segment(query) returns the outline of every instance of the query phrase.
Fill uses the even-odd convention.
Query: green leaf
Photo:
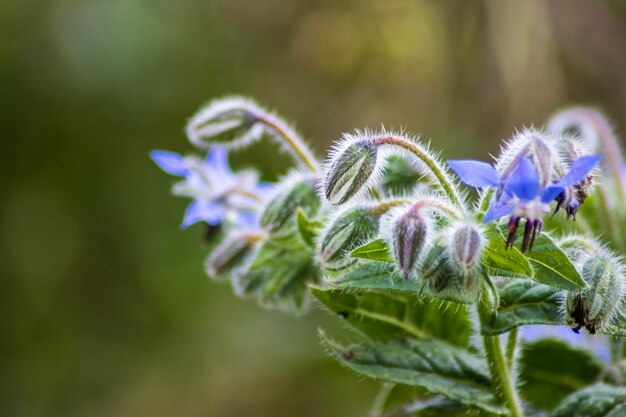
[[[237,290],[244,295],[256,295],[262,305],[289,310],[301,310],[306,304],[309,284],[317,282],[319,273],[313,259],[313,254],[300,238],[299,234],[293,229],[289,234],[278,236],[271,236],[264,241],[247,271],[237,278],[235,284]]]
[[[418,417],[439,417],[443,416],[450,417],[484,417],[492,415],[492,414],[484,412],[478,409],[472,409],[460,403],[444,398],[441,398],[429,401],[426,401],[422,404],[417,404],[411,408],[411,414]]]
[[[538,283],[532,280],[518,280],[510,283],[499,291],[500,302],[497,312],[493,317],[493,321],[482,323],[481,333],[487,335],[498,335],[521,325],[538,324],[564,325],[566,324],[559,310],[560,306],[560,295],[559,291],[550,286]]]
[[[322,341],[329,350],[342,364],[363,375],[388,382],[424,388],[431,393],[443,395],[450,399],[462,404],[496,414],[506,414],[507,410],[495,397],[486,364],[483,359],[464,350],[436,340],[404,339],[395,339],[384,343],[370,342],[344,347],[330,340],[321,332]]]
[[[296,219],[297,219],[297,224],[298,230],[303,241],[308,247],[313,248],[315,247],[315,240],[323,226],[321,222],[317,221],[310,220],[301,208],[298,208]]]
[[[600,383],[576,392],[564,399],[561,403],[548,417],[622,417],[626,416],[626,387],[616,387]]]
[[[469,341],[471,330],[471,323],[466,307],[437,300],[421,300],[412,294],[384,292],[379,290],[364,292],[349,292],[327,288],[311,287],[312,293],[328,308],[342,317],[348,323],[374,340],[385,340],[396,337],[411,337],[425,339],[432,338],[445,341],[457,346],[466,346]]]
[[[494,224],[489,224],[486,229],[486,235],[489,242],[485,248],[482,261],[487,271],[488,275],[493,276],[517,278],[522,277],[533,277],[533,269],[528,259],[515,247],[506,249],[505,240],[503,235],[499,228]]]
[[[546,233],[542,233],[536,239],[532,251],[526,254],[534,270],[534,279],[539,282],[559,288],[567,290],[579,290],[587,287],[587,285],[567,256],[554,242]]]
[[[473,304],[478,296],[478,285],[473,288],[459,288],[460,284],[455,284],[455,276],[446,277],[445,274],[428,280],[419,278],[416,280],[412,278],[405,280],[403,276],[397,272],[394,265],[380,262],[364,262],[359,265],[349,272],[342,275],[327,277],[325,282],[329,287],[349,291],[368,290],[382,290],[413,295],[423,299],[431,297],[462,304]],[[436,287],[432,288],[425,284],[429,282],[434,283],[434,281],[447,283],[442,290]],[[473,277],[477,279],[483,278]]]
[[[564,398],[575,391],[588,386],[598,378],[603,368],[603,362],[592,352],[586,349],[576,348],[561,340],[554,338],[546,338],[524,343],[519,360],[520,370],[520,379],[525,382],[521,387],[521,394],[524,399],[534,406],[543,409],[552,409]]]
[[[344,274],[327,278],[325,282],[329,287],[351,291],[364,290],[373,290],[377,289],[382,290],[405,293],[419,296],[422,290],[423,284],[419,283],[412,279],[406,280],[396,271],[394,265],[376,262],[367,262],[359,265],[354,269]]]
[[[377,239],[358,247],[348,255],[352,257],[376,261],[383,262],[393,263],[394,261],[389,249],[388,245],[385,240],[381,239]]]
[[[395,384],[385,383],[378,394],[371,414],[378,417],[382,416],[391,411],[414,402],[417,398],[429,398],[433,396],[422,388],[409,386],[401,384]]]

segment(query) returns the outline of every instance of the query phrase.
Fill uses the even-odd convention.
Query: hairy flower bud
[[[324,195],[332,205],[339,205],[346,202],[358,194],[364,187],[373,175],[377,168],[378,158],[378,147],[368,140],[356,136],[346,136],[335,151],[329,163],[324,182]]]
[[[315,185],[315,179],[311,176],[303,176],[295,173],[283,181],[283,184],[279,185],[274,194],[269,199],[260,217],[260,223],[263,228],[269,232],[275,232],[282,228],[289,220],[295,216],[298,208],[302,208],[305,214],[310,215],[314,214],[320,206],[320,202],[317,195]]]
[[[452,226],[449,236],[448,243],[447,252],[449,263],[453,270],[457,271],[462,275],[467,275],[473,273],[479,264],[483,249],[485,240],[482,228],[478,224],[471,222],[460,222]]]
[[[375,236],[378,231],[378,216],[372,214],[368,208],[358,207],[341,212],[338,216],[322,234],[318,245],[317,252],[320,265],[324,268],[330,270],[339,270],[347,267],[356,262],[356,259],[348,257],[348,254],[362,243]]]
[[[582,277],[590,287],[582,291],[573,291],[568,293],[565,302],[568,323],[574,326],[574,331],[578,332],[583,326],[593,335],[610,321],[619,305],[622,293],[623,279],[621,267],[616,259],[602,255],[589,258],[582,266]]]
[[[428,219],[420,212],[421,206],[414,206],[397,216],[392,226],[392,233],[391,238],[393,249],[394,258],[399,268],[407,279],[417,266],[425,252],[425,248],[428,242],[428,236],[430,227]]]
[[[256,242],[261,238],[257,233],[249,232],[238,232],[228,237],[220,244],[216,247],[207,259],[205,263],[205,269],[210,278],[217,279],[224,277],[238,267],[242,265],[247,255],[251,253]]]
[[[230,97],[228,98],[215,100],[199,111],[189,120],[186,130],[188,137],[193,144],[203,149],[212,145],[235,146],[248,143],[260,138],[264,128],[256,122],[261,111],[255,103],[250,100],[238,97]]]

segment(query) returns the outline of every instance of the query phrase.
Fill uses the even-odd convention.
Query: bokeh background
[[[517,127],[542,124],[554,110],[569,104],[594,105],[605,111],[622,134],[626,128],[626,2],[575,0],[544,1],[308,0],[2,0],[0,9],[0,416],[299,416],[354,417],[367,415],[377,389],[376,383],[358,378],[324,356],[316,335],[317,326],[333,329],[338,322],[319,309],[299,318],[259,309],[252,300],[237,299],[228,288],[211,282],[202,271],[206,248],[200,243],[201,228],[178,231],[185,201],[168,196],[172,179],[158,170],[147,158],[149,149],[191,150],[182,132],[186,119],[206,100],[229,93],[244,93],[275,109],[297,125],[321,156],[341,132],[382,124],[420,134],[448,157],[486,158]],[[288,160],[271,147],[233,157],[238,166],[258,164],[268,180],[285,170]]]

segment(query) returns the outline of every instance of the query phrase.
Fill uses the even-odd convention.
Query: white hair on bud
[[[341,158],[350,147],[359,144],[369,147],[376,136],[372,131],[366,129],[364,130],[356,130],[351,133],[344,133],[340,139],[334,142],[323,165],[323,180],[319,182],[318,192],[321,199],[327,201],[326,196],[332,173]],[[370,186],[379,182],[382,177],[387,159],[385,154],[376,149],[376,159],[374,168],[368,178],[363,183],[358,191],[347,201],[341,204],[337,204],[331,201],[333,205],[343,205],[349,203],[362,203],[366,198],[367,192]],[[340,198],[357,179],[356,174],[352,181],[345,184],[339,191]]]
[[[230,111],[241,111],[247,113],[253,118],[263,115],[265,112],[254,100],[239,96],[228,96],[226,97],[212,100],[192,116],[188,121],[186,128],[186,133],[191,143],[201,149],[207,149],[216,144],[210,142],[203,139],[201,132],[198,131],[201,126]],[[218,145],[228,148],[244,147],[255,141],[260,139],[264,130],[262,125],[256,123],[242,136],[230,142],[220,143]]]
[[[280,149],[292,155],[299,165],[303,163],[302,158],[303,154],[315,169],[317,163],[313,155],[296,130],[275,113],[262,107],[253,100],[249,98],[238,96],[228,96],[223,98],[212,100],[189,119],[186,129],[186,133],[192,144],[202,149],[207,149],[214,145],[219,145],[229,149],[245,147],[262,138],[264,133],[269,133],[271,138],[280,145]],[[213,143],[209,140],[203,139],[202,134],[198,130],[202,125],[230,111],[240,111],[249,115],[251,126],[243,135],[229,142]],[[233,122],[223,122],[228,124]],[[216,128],[224,127],[223,125]]]
[[[458,272],[465,276],[471,274],[479,267],[486,241],[484,229],[483,225],[471,220],[461,220],[453,223],[445,233],[447,245],[447,255],[446,259],[449,265],[453,270]],[[477,232],[478,238],[477,247],[473,248],[466,246],[461,250],[462,255],[459,257],[459,252],[455,238],[458,232],[465,228],[470,228]],[[468,258],[473,260],[467,265]],[[472,249],[475,253],[471,253]]]
[[[542,131],[533,127],[515,131],[514,135],[509,139],[505,143],[501,148],[501,153],[496,159],[495,167],[506,178],[515,167],[517,160],[522,157],[528,157],[532,159],[534,164],[538,171],[540,181],[544,187],[558,179],[557,172],[562,165],[561,157],[562,153],[558,150],[556,144]],[[548,152],[549,159],[548,166],[544,166],[541,162],[539,155],[536,149],[538,145],[545,148]]]

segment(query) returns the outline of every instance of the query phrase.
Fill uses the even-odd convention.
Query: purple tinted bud
[[[394,258],[400,270],[403,272],[405,279],[415,270],[424,254],[428,241],[428,235],[430,230],[429,221],[420,210],[423,206],[418,203],[405,212],[400,214],[393,223],[392,227],[391,236]]]
[[[467,275],[473,272],[478,265],[483,251],[485,241],[483,231],[478,224],[469,222],[465,223],[460,223],[453,225],[448,242],[447,255],[452,268],[463,275]]]

